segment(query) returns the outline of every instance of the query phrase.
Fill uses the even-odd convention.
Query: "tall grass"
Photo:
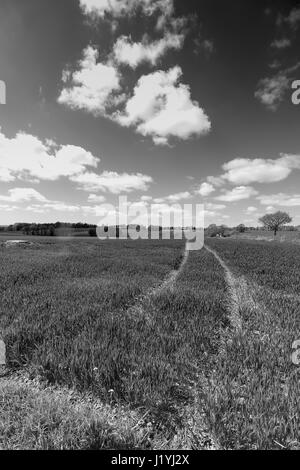
[[[296,448],[299,444],[299,367],[291,362],[292,342],[300,338],[299,323],[299,247],[261,242],[212,240],[208,242],[228,264],[236,277],[246,276],[247,291],[239,312],[242,319],[242,331],[237,333],[229,322],[228,295],[223,269],[213,255],[204,250],[191,253],[183,271],[178,278],[174,289],[152,290],[172,270],[179,267],[184,245],[174,242],[112,242],[99,244],[98,240],[56,241],[38,242],[30,248],[14,248],[1,250],[3,268],[0,276],[1,304],[0,317],[1,327],[8,350],[10,370],[28,370],[32,378],[39,377],[48,383],[86,392],[110,406],[116,413],[126,407],[128,415],[127,424],[132,422],[131,412],[144,417],[133,433],[124,432],[121,423],[118,441],[124,447],[157,448],[159,442],[163,447],[182,448],[188,443],[183,436],[192,435],[189,446],[200,446],[201,421],[192,417],[205,410],[211,431],[224,448],[243,449]],[[70,421],[66,422],[68,440],[53,444],[46,431],[39,436],[48,445],[79,448],[115,446],[112,438],[87,441],[90,431],[84,428],[82,444],[78,443],[72,433],[69,423],[82,421],[70,414]],[[52,409],[44,416],[34,410],[37,406],[26,391],[22,396],[31,403],[32,415],[38,423],[52,421]],[[3,394],[4,410],[15,409],[8,396]],[[152,295],[144,297],[140,295],[150,290]],[[22,436],[15,439],[22,448]],[[28,420],[29,434],[33,425]],[[136,310],[131,308],[135,303],[140,307]],[[13,392],[19,401],[19,392]],[[110,429],[103,425],[110,436]],[[64,401],[63,409],[69,409]]]
[[[146,242],[142,244],[118,243],[101,247],[101,256],[96,257],[95,244],[63,244],[60,249],[51,245],[41,246],[40,250],[31,250],[5,252],[6,275],[2,276],[1,324],[8,349],[9,365],[13,368],[26,368],[32,375],[46,379],[48,383],[64,385],[83,391],[91,391],[95,397],[111,404],[128,404],[132,407],[144,410],[151,425],[149,433],[150,439],[159,432],[166,443],[183,427],[181,408],[192,401],[191,385],[196,381],[199,368],[205,367],[207,356],[216,352],[219,332],[226,319],[223,299],[225,284],[222,271],[212,256],[204,251],[192,255],[173,292],[164,289],[145,301],[140,316],[132,315],[130,305],[138,295],[173,268],[179,265],[179,259],[182,255],[182,246],[175,243]]]
[[[224,345],[219,355],[215,357],[214,366],[215,372],[210,376],[211,392],[208,409],[212,425],[216,430],[222,445],[227,448],[258,449],[293,449],[300,448],[300,415],[299,411],[300,373],[299,366],[293,364],[291,357],[293,340],[300,339],[300,288],[299,284],[300,274],[300,248],[296,246],[253,242],[222,240],[209,242],[225,260],[236,276],[246,275],[248,282],[248,297],[250,301],[240,305],[240,313],[242,320],[242,333],[231,331],[224,332]]]

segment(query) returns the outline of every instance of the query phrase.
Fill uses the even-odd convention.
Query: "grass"
[[[49,239],[37,241],[31,247],[2,249],[3,268],[0,277],[0,288],[3,300],[0,306],[0,325],[8,350],[10,375],[0,385],[2,402],[2,440],[0,444],[3,448],[123,448],[177,449],[210,448],[214,442],[227,449],[299,448],[299,368],[291,362],[292,342],[300,338],[299,321],[299,274],[300,249],[296,245],[239,240],[209,240],[208,244],[225,260],[243,291],[243,300],[238,311],[242,321],[242,330],[238,333],[230,323],[229,296],[223,269],[211,253],[205,250],[192,252],[173,289],[152,290],[174,269],[179,268],[183,247],[179,242],[117,242],[100,243],[96,240],[59,241]],[[27,380],[14,378],[16,372]],[[150,289],[151,295],[143,297]]]
[[[0,450],[18,450],[22,449],[41,450],[85,450],[93,450],[106,448],[117,449],[130,449],[138,447],[142,441],[147,440],[146,426],[141,427],[140,416],[136,411],[132,411],[126,407],[105,405],[88,395],[83,396],[72,390],[65,388],[46,387],[35,381],[20,377],[16,379],[1,379],[0,384]]]
[[[101,258],[95,261],[96,242],[81,242],[63,244],[59,247],[47,244],[39,249],[12,248],[4,253],[6,267],[1,279],[3,299],[1,306],[1,327],[8,350],[9,366],[13,369],[30,371],[30,377],[38,377],[52,384],[74,388],[80,392],[88,392],[98,399],[113,406],[129,406],[133,410],[139,409],[142,416],[146,413],[151,427],[148,431],[150,441],[139,441],[140,448],[155,447],[159,435],[160,446],[168,447],[185,426],[186,418],[184,410],[193,406],[194,396],[193,391],[199,369],[205,364],[206,357],[217,350],[217,342],[220,327],[226,320],[223,298],[225,287],[222,271],[213,257],[202,251],[191,257],[173,292],[164,289],[145,301],[142,311],[147,313],[147,317],[132,315],[130,306],[137,296],[174,267],[178,267],[182,252],[182,246],[169,242],[152,242],[140,244],[140,258],[138,244],[126,243],[107,244],[101,251]]]
[[[182,255],[182,245],[172,243],[140,245],[127,242],[123,244],[111,242],[104,246],[94,241],[81,242],[46,243],[26,249],[12,248],[3,251],[1,281],[1,328],[8,350],[8,361],[11,368],[19,368],[29,366],[52,383],[61,383],[81,389],[94,388],[102,399],[108,399],[108,390],[115,387],[119,396],[122,394],[123,385],[120,377],[122,369],[126,368],[126,344],[129,340],[127,330],[131,328],[131,319],[126,317],[125,313],[141,294],[162,280],[169,271],[177,266]]]
[[[241,233],[235,234],[234,238],[241,239],[245,239],[250,241],[252,240],[261,241],[265,240],[266,241],[273,241],[275,240],[283,243],[287,242],[292,243],[300,243],[300,230],[291,231],[281,230],[277,234],[275,239],[273,231],[259,230],[254,230],[252,231],[246,231],[245,233]]]
[[[300,263],[300,248],[290,245],[270,244],[240,241],[228,241],[208,242],[227,263],[237,277],[246,276],[248,289],[245,295],[246,302],[240,306],[240,314],[242,321],[242,332],[230,330],[224,333],[224,342],[220,354],[215,357],[214,365],[215,373],[210,376],[211,397],[208,410],[211,422],[215,429],[223,447],[245,449],[300,449],[299,424],[300,369],[291,360],[293,341],[300,338],[300,322],[299,317],[300,299],[299,295]]]

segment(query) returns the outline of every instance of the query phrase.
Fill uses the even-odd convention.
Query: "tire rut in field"
[[[184,269],[189,257],[189,252],[186,246],[179,268],[170,272],[165,279],[160,285],[150,289],[149,291],[142,295],[137,299],[136,303],[127,309],[126,314],[145,318],[145,320],[151,323],[152,319],[151,311],[153,306],[153,301],[157,295],[161,294],[165,291],[169,291],[173,292],[177,280],[180,275]]]
[[[152,291],[152,295],[156,295],[161,292],[165,290],[169,290],[173,291],[174,290],[175,284],[179,276],[182,272],[188,260],[189,254],[189,252],[186,247],[185,249],[182,260],[178,269],[176,270],[171,271],[161,285],[156,288]]]
[[[234,276],[232,272],[224,260],[219,255],[216,251],[205,245],[205,249],[215,257],[225,271],[225,277],[229,293],[228,304],[229,318],[233,327],[234,327],[237,332],[242,332],[242,319],[240,313],[242,308],[245,307],[251,311],[266,315],[267,313],[266,307],[257,301],[254,294],[258,287],[254,282],[250,283],[243,275],[239,275],[238,277]]]

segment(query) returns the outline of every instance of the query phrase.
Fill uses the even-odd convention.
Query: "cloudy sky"
[[[27,222],[83,221],[97,223],[103,202],[117,204],[119,194],[144,206],[177,203],[205,203],[206,224],[215,223],[256,225],[258,217],[269,211],[288,210],[296,223],[300,225],[300,141],[299,137],[300,107],[292,104],[292,82],[300,77],[300,4],[290,1],[258,0],[0,0],[0,79],[7,84],[6,105],[0,103],[0,224]]]

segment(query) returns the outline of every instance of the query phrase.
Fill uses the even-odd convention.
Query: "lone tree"
[[[246,226],[243,224],[241,224],[237,226],[236,229],[239,233],[245,233],[246,231]]]
[[[276,236],[279,229],[284,225],[292,222],[292,219],[288,213],[279,211],[278,212],[271,214],[267,214],[260,218],[259,221],[263,223],[263,225],[269,229],[270,230],[274,231],[274,236]]]

